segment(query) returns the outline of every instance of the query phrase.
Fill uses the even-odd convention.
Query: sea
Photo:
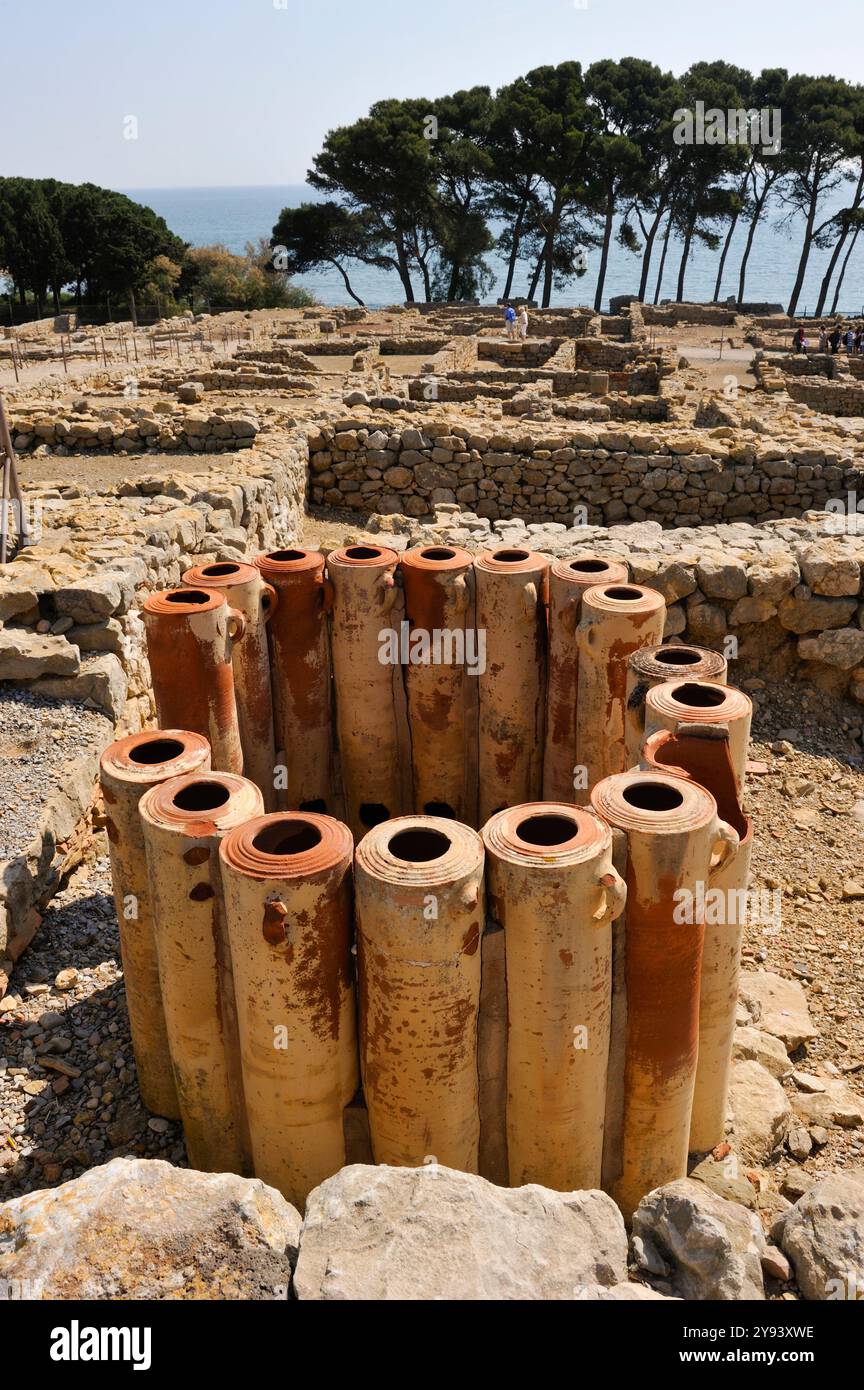
[[[279,186],[123,189],[127,196],[152,208],[178,236],[195,246],[221,243],[233,252],[242,253],[247,243],[270,237],[281,209],[321,199],[322,194],[304,185]],[[748,301],[786,304],[794,282],[803,234],[803,220],[783,206],[770,211],[758,228],[748,266],[745,294]],[[405,302],[398,275],[356,263],[346,268],[354,290],[370,308]],[[688,263],[684,298],[698,302],[713,299],[719,255],[698,242]],[[604,293],[604,309],[609,296],[636,292],[639,282],[641,259],[613,242]],[[553,305],[569,306],[593,304],[600,250],[586,250],[586,273],[553,292]],[[293,282],[308,289],[323,306],[352,303],[335,268],[293,277]],[[864,302],[864,236],[860,236],[847,269],[838,309],[847,313],[861,313]],[[798,312],[813,311],[830,251],[813,246]],[[737,292],[739,266],[747,230],[739,225],[728,253],[720,300]],[[675,298],[681,247],[671,240],[659,299]],[[493,252],[486,257],[497,278],[483,302],[495,303],[502,291],[506,274],[505,262]],[[846,184],[828,200],[820,219],[849,203]],[[531,265],[520,263],[512,293],[525,294],[530,279]],[[652,262],[647,299],[653,300],[660,258],[659,241]],[[415,296],[422,299],[422,284],[415,277]],[[833,287],[826,305],[830,309]]]

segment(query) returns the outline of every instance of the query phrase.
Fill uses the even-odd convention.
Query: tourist
[[[855,341],[855,353],[858,355],[864,353],[864,327],[859,327],[856,334]]]
[[[825,353],[828,348],[828,336],[826,328],[823,325],[820,329],[818,344],[818,351],[821,353]]]
[[[527,307],[524,303],[519,307],[518,316],[518,330],[520,339],[526,340],[528,332],[528,318]]]
[[[806,340],[803,328],[799,327],[796,331],[793,340],[793,348],[796,353],[806,353]]]
[[[507,301],[504,316],[508,340],[516,341],[516,321],[517,317],[514,308]]]
[[[845,338],[844,340],[847,353],[851,355],[854,349],[855,335],[854,330],[851,325],[849,325],[845,334]]]
[[[829,336],[829,342],[831,353],[836,355],[839,350],[841,339],[841,332],[839,326],[835,326]]]

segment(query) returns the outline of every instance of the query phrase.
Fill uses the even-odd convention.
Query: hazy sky
[[[356,118],[380,98],[432,96],[476,84],[498,86],[535,66],[575,59],[586,65],[601,57],[640,56],[678,72],[697,60],[721,58],[755,70],[767,65],[864,81],[864,0],[586,0],[459,0],[121,0],[0,0],[3,46],[0,173],[85,181],[120,188],[300,183],[327,130]],[[137,139],[124,138],[130,115],[137,119]]]

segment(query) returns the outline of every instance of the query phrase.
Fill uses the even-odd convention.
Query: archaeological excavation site
[[[605,315],[588,308],[532,309],[527,337],[507,339],[498,305],[261,310],[89,327],[64,314],[0,338],[0,451],[5,457],[0,609],[0,1281],[40,1299],[825,1301],[864,1298],[864,356],[792,352],[795,319],[715,304],[647,304],[625,296]]]

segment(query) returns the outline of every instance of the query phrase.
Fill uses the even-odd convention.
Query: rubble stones
[[[819,1126],[834,1125],[852,1130],[864,1124],[864,1097],[856,1093],[846,1082],[839,1078],[825,1077],[821,1091],[798,1094],[792,1099],[792,1106],[796,1114],[808,1124]]]
[[[791,1052],[803,1043],[816,1037],[816,1030],[811,1020],[804,991],[797,981],[787,979],[768,971],[745,971],[741,973],[739,989],[741,997],[759,1029],[780,1039]]]
[[[849,671],[864,663],[864,630],[859,628],[843,627],[832,631],[827,631],[814,638],[803,638],[798,644],[798,654],[803,661],[813,661],[845,671]]]
[[[726,1200],[693,1179],[682,1179],[653,1190],[642,1199],[633,1216],[634,1246],[637,1238],[651,1257],[643,1253],[640,1263],[644,1269],[657,1261],[669,1272],[662,1284],[663,1290],[691,1300],[765,1299],[761,1260],[767,1244],[757,1217],[739,1204]]]
[[[759,1062],[750,1060],[733,1062],[729,1102],[733,1117],[735,1145],[737,1151],[745,1161],[756,1164],[763,1164],[778,1150],[786,1135],[791,1117],[790,1105],[783,1087]]]
[[[74,676],[81,667],[79,649],[61,637],[42,635],[22,629],[0,628],[0,680],[25,681],[44,675]]]
[[[733,1055],[736,1059],[757,1061],[777,1080],[782,1080],[791,1072],[791,1065],[783,1042],[771,1034],[754,1027],[745,1026],[736,1028],[733,1041]]]

